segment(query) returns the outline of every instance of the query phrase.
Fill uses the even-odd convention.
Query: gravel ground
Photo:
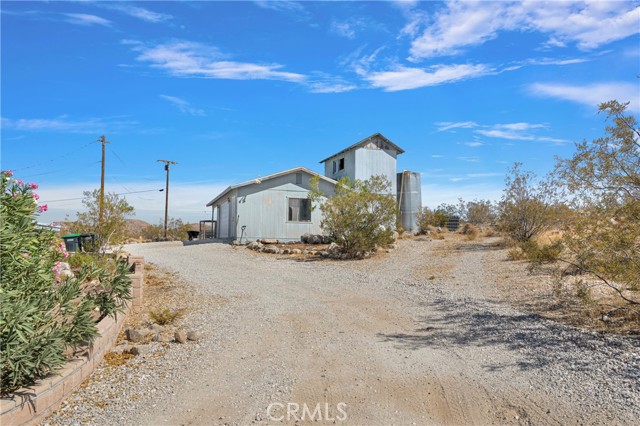
[[[504,278],[505,251],[492,248],[489,242],[400,240],[398,249],[375,258],[359,261],[303,261],[289,257],[268,255],[220,244],[188,246],[166,243],[133,245],[126,249],[174,272],[187,283],[183,290],[198,300],[200,308],[184,320],[203,337],[200,342],[183,345],[154,343],[146,353],[127,362],[125,366],[100,369],[88,385],[67,401],[66,417],[51,418],[49,423],[110,425],[207,424],[298,424],[305,404],[313,411],[319,403],[322,410],[314,413],[316,422],[362,425],[422,424],[636,424],[640,414],[640,340],[584,331],[555,323],[517,309],[504,302],[495,282]],[[298,404],[300,411],[287,416],[288,403]]]

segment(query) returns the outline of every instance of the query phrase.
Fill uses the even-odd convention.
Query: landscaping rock
[[[193,331],[188,331],[186,337],[187,335],[187,339],[190,341],[198,342],[200,340],[200,336],[197,332]]]
[[[278,244],[278,240],[276,239],[262,239],[261,242],[263,244]]]
[[[315,253],[319,254],[322,257],[327,258],[325,257],[329,257],[329,255],[331,254],[326,251],[320,251]]]
[[[184,344],[187,340],[188,339],[187,334],[184,330],[179,330],[175,332],[174,337],[176,343]]]
[[[277,254],[278,252],[278,248],[276,247],[270,246],[266,246],[261,249],[261,252],[266,253]]]
[[[262,248],[263,246],[260,242],[256,241],[249,243],[247,247],[252,250],[258,250]]]
[[[131,342],[136,343],[140,343],[146,341],[151,333],[151,330],[144,328],[128,328],[125,332],[127,339]]]
[[[327,251],[331,253],[335,253],[338,252],[340,247],[334,242],[332,242],[327,249]]]
[[[292,249],[291,252],[291,254],[297,255],[298,254],[302,254],[303,252],[302,250],[298,249]]]

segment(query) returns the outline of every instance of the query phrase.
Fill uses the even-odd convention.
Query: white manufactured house
[[[310,181],[314,176],[319,176],[319,189],[326,196],[333,195],[337,180],[343,177],[354,179],[365,180],[374,175],[384,175],[392,184],[391,193],[396,195],[402,182],[401,175],[397,173],[397,155],[402,154],[403,150],[379,133],[377,133],[321,161],[326,166],[324,176],[303,167],[300,167],[230,186],[206,205],[212,208],[212,217],[216,222],[216,239],[235,240],[277,239],[281,241],[298,241],[304,233],[321,234],[321,213],[319,209],[312,209],[308,194],[310,190]],[[407,203],[398,194],[401,206]],[[403,224],[407,230],[411,229]]]

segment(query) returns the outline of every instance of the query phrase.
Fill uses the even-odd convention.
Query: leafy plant
[[[129,283],[122,266],[115,266],[116,274],[111,273],[109,268],[86,263],[78,278],[61,275],[61,262],[67,257],[64,247],[51,231],[39,229],[35,220],[37,213],[46,210],[46,206],[37,206],[38,195],[33,192],[38,186],[14,179],[11,171],[3,171],[0,176],[0,261],[3,269],[0,278],[0,367],[2,371],[0,393],[5,395],[21,387],[32,385],[36,380],[49,374],[65,362],[65,350],[90,342],[98,334],[92,311],[98,306],[102,315],[114,315],[123,307],[121,302],[128,299]],[[101,284],[101,289],[91,294],[88,290],[96,276]],[[108,296],[109,302],[102,295]]]
[[[391,183],[383,176],[373,176],[365,181],[356,180],[352,181],[347,178],[340,179],[336,185],[334,195],[324,199],[318,188],[318,178],[313,179],[310,199],[319,205],[323,215],[321,226],[324,231],[329,234],[339,247],[341,252],[348,254],[354,254],[373,250],[376,245],[380,246],[393,242],[393,226],[396,221],[397,208],[394,196],[390,194]]]
[[[160,325],[164,325],[173,324],[177,319],[181,318],[184,314],[184,310],[181,309],[173,311],[167,308],[163,308],[165,309],[161,309],[150,311],[149,314],[151,318],[156,324]]]

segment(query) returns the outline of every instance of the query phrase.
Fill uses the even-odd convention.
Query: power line
[[[161,189],[146,190],[140,191],[135,191],[116,194],[114,195],[119,195],[117,196],[123,195],[139,193],[152,192],[162,192],[166,189],[163,188]],[[77,200],[81,200],[85,198],[86,197],[76,197],[78,198],[73,198],[54,200],[47,200],[46,203],[60,202]]]
[[[18,168],[13,169],[13,171],[17,171],[24,170],[36,167],[56,161],[62,158],[68,157],[69,156],[79,151],[84,149],[96,142],[90,142],[73,151],[69,152],[57,157],[55,157],[49,160],[34,164],[33,164],[29,166]]]
[[[75,166],[77,167],[70,167],[62,169],[35,174],[23,176],[22,178],[26,178],[40,176],[58,173],[70,170],[78,170],[79,167]],[[93,165],[100,163],[100,161],[96,161],[91,163],[86,164],[81,168],[86,168]]]

